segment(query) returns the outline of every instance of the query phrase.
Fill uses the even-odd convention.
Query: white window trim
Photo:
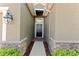
[[[8,9],[8,7],[0,7],[0,9],[2,12],[2,41],[6,41],[6,26],[7,24],[5,22],[3,17],[4,17]]]

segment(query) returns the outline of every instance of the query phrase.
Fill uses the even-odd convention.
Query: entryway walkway
[[[35,41],[35,42],[31,51],[30,56],[46,56],[45,47],[44,49],[43,41]]]
[[[34,39],[34,41],[33,39],[27,48],[25,53],[24,56],[51,56],[49,49],[48,44],[45,40],[38,40]]]

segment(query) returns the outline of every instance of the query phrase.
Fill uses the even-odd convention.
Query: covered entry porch
[[[22,53],[22,55],[37,55],[37,53],[34,54],[35,51],[39,51],[38,54],[39,55],[45,55],[43,56],[47,55],[47,53],[50,55],[52,52],[53,51],[57,49],[79,49],[79,20],[78,21],[79,17],[79,6],[78,2],[77,4],[65,4],[53,3],[55,4],[45,3],[46,4],[41,3],[35,4],[37,3],[28,3],[22,4],[18,3],[12,4],[13,3],[7,4],[9,3],[2,3],[4,4],[0,4],[0,48],[14,48],[19,49]],[[9,10],[13,18],[9,18],[13,20],[10,21],[8,22],[5,20],[9,20],[4,18],[4,17],[6,14],[8,10]],[[35,22],[36,18],[42,18],[44,19],[43,23],[42,21],[37,21],[37,23]],[[50,52],[45,52],[48,51],[49,49],[49,51]],[[5,8],[2,8],[3,7]]]
[[[26,4],[28,3],[24,4],[15,4],[15,7],[13,4],[9,4],[5,3],[7,4],[0,4],[0,8],[4,7],[3,8],[0,16],[1,20],[0,18],[0,25],[1,27],[0,32],[1,30],[0,35],[1,45],[0,43],[1,47],[0,48],[15,48],[19,49],[22,53],[24,55],[39,55],[37,56],[41,55],[43,56],[50,55],[50,53],[46,37],[45,32],[46,32],[45,30],[46,28],[45,23],[46,25],[45,19],[50,11],[52,10],[50,10],[53,6],[53,4],[49,4],[47,5],[51,7],[47,8],[49,7],[46,7],[47,4],[44,4],[44,5],[40,3],[38,4]],[[11,21],[8,21],[8,19],[5,19],[4,16],[6,16],[7,13],[9,16],[8,11],[10,11],[9,14],[10,12],[13,18]],[[33,50],[34,51],[39,51],[38,53],[34,54],[34,52],[30,52]],[[31,7],[32,9],[29,8]]]

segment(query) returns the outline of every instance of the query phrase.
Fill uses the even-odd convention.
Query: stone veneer
[[[55,44],[56,48],[54,49],[79,49],[79,43],[70,43],[60,42],[56,42],[56,46]]]
[[[1,48],[13,48],[20,49],[20,43],[16,43],[6,42],[2,42],[1,44]]]
[[[22,52],[22,56],[25,52],[27,47],[26,48],[26,44],[27,46],[26,41],[20,42],[18,41],[17,43],[16,41],[14,42],[10,41],[12,42],[5,41],[7,42],[4,42],[0,43],[2,49],[3,48],[15,48],[21,51]]]
[[[23,55],[24,55],[24,54],[26,51],[27,45],[26,41],[23,41],[21,44],[21,48],[20,48]]]
[[[21,51],[23,56],[26,51],[26,47],[27,48],[31,41],[31,39],[24,38],[23,40],[17,41],[6,41],[0,42],[0,48],[15,48]]]

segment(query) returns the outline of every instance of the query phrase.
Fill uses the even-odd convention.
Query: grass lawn
[[[70,49],[66,50],[68,49],[65,49],[61,50],[54,50],[56,51],[52,52],[52,55],[57,56],[79,56],[79,50],[72,50]]]

